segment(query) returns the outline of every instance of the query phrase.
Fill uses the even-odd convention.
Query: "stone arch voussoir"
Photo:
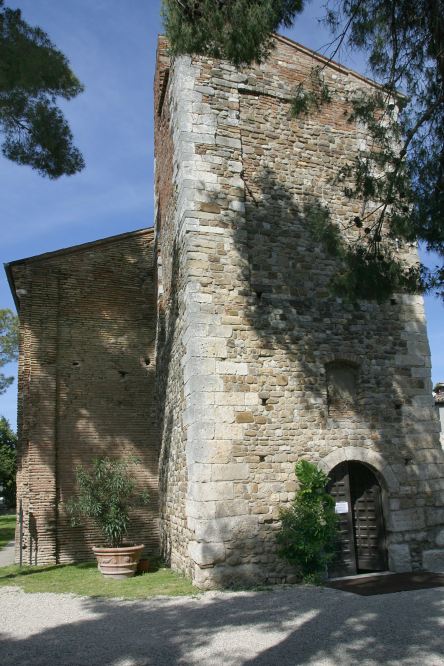
[[[334,353],[326,355],[323,359],[324,365],[334,362],[338,362],[349,363],[357,366],[361,366],[364,362],[364,358],[355,355],[350,353]]]
[[[347,447],[338,449],[329,454],[318,463],[318,467],[328,474],[334,467],[342,462],[349,461],[355,461],[363,463],[374,469],[388,491],[395,493],[399,491],[399,482],[393,470],[381,454],[369,449],[361,447]]]

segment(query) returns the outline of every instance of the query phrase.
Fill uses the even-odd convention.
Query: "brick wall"
[[[75,469],[77,465],[90,466],[93,458],[107,455],[112,458],[136,454],[142,462],[136,469],[138,488],[148,490],[151,495],[150,506],[137,510],[129,535],[131,540],[146,544],[146,553],[158,549],[157,440],[155,398],[155,318],[153,272],[153,231],[145,230],[18,262],[11,266],[16,289],[25,290],[20,302],[20,332],[18,442],[19,459],[18,497],[23,499],[25,534],[25,562],[67,562],[92,558],[91,545],[103,543],[103,538],[92,525],[75,528],[70,527],[65,504],[76,490]]]

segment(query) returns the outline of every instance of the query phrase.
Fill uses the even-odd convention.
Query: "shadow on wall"
[[[103,537],[91,523],[72,529],[65,504],[76,493],[75,470],[77,466],[90,467],[92,459],[105,455],[111,458],[133,455],[140,457],[141,465],[135,468],[138,490],[148,490],[152,499],[147,508],[136,510],[128,538],[146,543],[149,552],[158,548],[157,512],[157,442],[155,396],[155,314],[152,263],[152,239],[137,235],[128,241],[103,246],[93,252],[81,252],[56,259],[59,270],[57,341],[57,403],[50,408],[57,410],[56,423],[57,505],[57,561],[91,559],[91,545],[103,543]],[[31,331],[34,337],[41,335],[44,343],[45,328]],[[38,423],[40,416],[37,411],[33,419]],[[42,351],[42,365],[46,362]]]
[[[322,663],[340,666],[365,663],[370,666],[396,664],[403,666],[443,663],[444,655],[444,636],[440,628],[444,620],[442,588],[371,597],[362,597],[333,590],[294,588],[275,592],[246,592],[227,596],[223,594],[209,595],[200,599],[154,599],[130,602],[102,599],[62,599],[60,604],[70,619],[62,625],[43,630],[33,630],[32,635],[18,638],[3,634],[0,643],[3,665],[30,664],[41,666],[57,662],[63,653],[63,663],[104,665],[117,664],[226,664],[234,666],[268,666],[275,663],[284,666],[311,666]],[[3,604],[5,610],[20,603],[21,593],[15,591]],[[27,603],[33,596],[27,595]]]
[[[175,511],[171,501],[174,493],[174,504],[180,507],[181,493],[185,498],[187,490],[187,478],[182,478],[180,487],[176,482],[175,474],[180,472],[175,468],[180,462],[184,444],[180,408],[180,395],[182,372],[180,364],[180,354],[174,357],[174,351],[182,344],[179,337],[183,328],[183,322],[179,322],[179,291],[180,275],[179,254],[177,246],[177,239],[173,238],[171,244],[171,252],[168,257],[168,266],[163,267],[164,274],[168,271],[169,283],[164,285],[163,308],[159,308],[158,314],[156,386],[157,406],[157,417],[160,449],[159,456],[159,512],[161,524],[160,534],[162,555],[168,563],[174,550],[171,540],[174,536],[169,529],[163,529],[164,521],[171,518],[170,513]],[[174,489],[169,487],[174,485]]]
[[[308,443],[312,434],[338,427],[340,421],[351,420],[356,424],[365,423],[382,443],[389,455],[403,450],[406,456],[410,451],[408,444],[391,446],[392,431],[402,423],[402,407],[412,406],[412,396],[426,392],[426,378],[415,378],[411,368],[394,368],[395,354],[406,354],[404,323],[400,318],[403,308],[400,301],[394,298],[387,303],[365,302],[348,303],[332,294],[329,283],[331,277],[341,269],[339,261],[329,256],[321,244],[314,241],[305,223],[301,210],[306,204],[313,206],[322,205],[324,200],[304,190],[299,197],[300,205],[295,203],[291,192],[281,183],[276,187],[273,170],[269,169],[265,175],[250,182],[251,188],[262,202],[274,190],[277,201],[267,198],[265,206],[246,201],[246,229],[235,229],[234,236],[237,248],[247,260],[245,271],[245,308],[242,312],[261,344],[254,359],[258,368],[259,389],[285,391],[284,387],[277,386],[271,370],[279,364],[279,372],[293,378],[300,407],[298,417],[308,426],[303,439]],[[341,414],[328,399],[328,370],[332,365],[338,365],[338,371],[353,371],[355,386],[354,402]],[[271,417],[277,416],[280,399],[268,402]],[[280,423],[294,421],[292,415]]]
[[[410,318],[410,340],[419,344],[427,354],[422,320],[415,322],[415,314],[397,297],[384,304],[373,302],[346,303],[331,293],[328,281],[341,267],[309,233],[302,214],[305,205],[329,202],[335,218],[350,222],[360,210],[357,203],[346,203],[330,179],[350,156],[343,144],[344,134],[323,126],[319,119],[289,121],[287,104],[249,95],[248,106],[240,106],[246,213],[237,215],[230,210],[223,218],[233,230],[234,249],[237,253],[237,297],[219,281],[217,311],[241,322],[234,345],[229,350],[229,361],[248,361],[250,377],[224,377],[226,391],[265,391],[271,396],[253,407],[255,422],[248,422],[249,437],[240,442],[259,462],[255,480],[259,484],[256,494],[245,482],[242,492],[249,493],[251,506],[276,505],[285,500],[281,481],[271,479],[278,466],[273,457],[282,445],[316,463],[337,446],[369,446],[380,453],[416,499],[409,505],[419,516],[407,517],[399,530],[426,528],[424,509],[416,509],[415,500],[426,501],[434,482],[439,485],[443,459],[436,434],[429,431],[433,420],[432,407],[418,405],[414,398],[427,399],[430,390],[426,365],[412,368],[407,352],[405,321]],[[350,363],[350,356],[356,369],[356,394],[346,414],[329,413],[326,366],[333,359]],[[292,146],[310,132],[320,145],[293,152]],[[421,543],[411,543],[413,562],[419,566]],[[215,194],[210,202],[222,207],[229,205]],[[436,519],[431,515],[427,523],[434,531]],[[221,273],[212,272],[210,263],[209,276],[220,278]],[[406,357],[405,365],[399,366],[399,357]],[[426,456],[416,453],[425,448],[429,449]],[[421,462],[428,465],[427,471],[417,465]],[[239,541],[239,556],[243,556],[242,545]],[[272,522],[269,514],[260,518]],[[263,425],[257,425],[257,415]],[[227,272],[228,284],[232,274]]]
[[[258,459],[254,490],[245,482],[239,492],[248,493],[250,506],[260,512],[260,519],[271,524],[277,517],[271,511],[292,496],[283,491],[281,477],[272,478],[275,470],[281,471],[285,451],[278,451],[284,443],[293,457],[283,469],[294,480],[294,453],[317,462],[338,446],[370,446],[379,451],[416,498],[425,501],[428,496],[421,469],[404,461],[414,460],[417,448],[433,448],[433,434],[422,432],[422,422],[433,419],[427,406],[419,410],[411,398],[430,395],[426,367],[417,372],[408,364],[395,367],[395,356],[407,355],[403,315],[409,307],[396,298],[384,304],[365,302],[349,304],[334,296],[328,287],[331,276],[340,269],[338,261],[327,255],[322,246],[313,240],[301,215],[305,205],[329,202],[336,218],[350,220],[361,211],[357,203],[345,202],[330,179],[350,156],[350,128],[324,126],[320,118],[289,121],[289,104],[252,95],[240,107],[246,216],[227,210],[229,200],[203,191],[206,210],[220,210],[214,219],[231,228],[237,269],[232,269],[232,257],[214,256],[203,278],[213,292],[217,312],[242,322],[229,349],[229,360],[249,363],[250,377],[224,377],[226,391],[267,391],[271,396],[252,407],[255,419],[248,422],[249,437],[237,443]],[[172,350],[179,334],[178,275],[178,248],[174,238],[169,240],[171,269],[164,276],[164,289],[170,284],[168,321],[160,322],[160,338],[164,338],[161,362],[165,377],[179,371],[173,364]],[[159,408],[163,445],[161,456],[161,481],[164,498],[173,470],[170,452],[176,449],[181,435],[173,430],[181,425],[173,407],[166,409],[168,383],[159,381]],[[353,356],[355,396],[329,413],[326,366],[333,361],[349,362]],[[231,545],[243,564],[245,539],[230,535]],[[424,344],[421,324],[411,328],[412,339]],[[421,543],[410,544],[415,565],[419,564]],[[265,545],[270,549],[268,563],[277,560],[270,539]],[[442,463],[442,452],[434,449],[431,462]],[[242,190],[228,193],[238,204]],[[426,472],[439,478],[441,465]],[[214,153],[214,146],[202,147],[201,153]],[[233,293],[230,270],[237,270]],[[425,528],[424,515],[414,527]],[[317,142],[317,146],[307,143],[308,133]],[[280,452],[279,462],[274,461],[274,453]],[[219,240],[231,240],[228,234]],[[270,513],[260,511],[266,505]],[[164,544],[166,552],[172,544]]]

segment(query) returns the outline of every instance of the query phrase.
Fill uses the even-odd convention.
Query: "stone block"
[[[245,405],[248,406],[255,406],[261,403],[258,401],[257,393],[253,391],[252,391],[250,392],[245,393]]]
[[[400,543],[402,544],[393,544],[388,547],[389,561],[389,570],[400,573],[403,572],[412,572],[412,566],[409,545]]]
[[[206,483],[212,481],[212,465],[208,464],[196,463],[188,466],[188,481],[193,482]]]
[[[216,502],[212,501],[207,502],[195,501],[193,499],[187,498],[186,503],[185,510],[188,517],[191,517],[197,520],[203,519],[204,520],[210,520],[216,517]]]
[[[424,570],[439,573],[444,573],[444,549],[427,550],[423,552],[422,559],[422,563]]]
[[[440,508],[432,507],[425,507],[426,522],[426,526],[430,527],[438,525],[444,525],[444,509]]]
[[[207,501],[216,500],[233,499],[234,495],[233,483],[225,481],[218,481],[220,482],[196,483],[193,484],[193,499],[197,501]]]
[[[265,579],[265,571],[255,564],[245,564],[236,566],[217,566],[213,568],[200,569],[196,567],[193,581],[196,587],[203,590],[207,590],[225,588],[252,587],[257,587],[264,583]]]
[[[208,410],[208,408],[205,404],[203,405],[193,405],[184,410],[183,414],[182,421],[184,427],[197,422],[201,422],[205,421],[208,417],[208,415],[212,415],[214,414],[213,410]]]
[[[227,357],[227,346],[226,339],[222,339],[210,337],[200,338],[195,337],[190,340],[187,345],[187,356],[196,356],[200,358],[212,357],[225,358]]]
[[[241,564],[241,558],[237,556],[232,556],[227,559],[227,564],[230,566],[235,566]]]
[[[241,149],[242,147],[241,141],[238,139],[231,138],[218,135],[216,135],[216,145],[228,147],[236,149]]]
[[[424,509],[420,508],[414,508],[410,509],[405,509],[392,512],[388,518],[389,527],[392,531],[397,532],[423,529],[426,526],[425,519]]]
[[[235,499],[231,501],[221,501],[215,502],[215,517],[230,517],[234,516],[247,515],[249,512],[249,504],[247,500]]]
[[[222,361],[216,361],[216,373],[224,375],[247,375],[248,371],[247,364],[242,362]]]
[[[195,535],[197,541],[214,542],[233,542],[242,541],[256,537],[259,532],[259,518],[255,515],[240,515],[242,516],[223,517],[197,523]]]
[[[233,327],[229,325],[225,325],[219,324],[221,325],[212,325],[208,326],[208,335],[212,337],[227,338],[232,337]]]
[[[249,479],[250,475],[250,466],[246,463],[231,463],[227,464],[216,464],[212,465],[212,481],[231,480],[242,480]]]
[[[223,381],[219,376],[210,375],[206,376],[192,376],[185,384],[184,394],[187,396],[195,392],[204,392],[223,391]]]
[[[186,449],[187,466],[196,462],[213,464],[216,463],[228,463],[231,458],[232,448],[232,444],[230,440],[212,440],[208,441],[203,440],[192,442],[188,441]]]
[[[206,336],[208,328],[207,324],[203,323],[194,323],[187,326],[182,339],[184,345],[186,345],[188,341],[192,338],[196,336],[202,337]]]
[[[237,212],[241,212],[244,213],[245,211],[245,206],[244,202],[238,201],[231,201],[229,204],[229,209]]]
[[[214,438],[215,428],[214,421],[199,421],[189,425],[187,433],[190,440],[210,440]]]
[[[215,405],[221,405],[244,406],[245,404],[245,399],[246,395],[242,392],[228,392],[220,392],[215,395]]]
[[[201,203],[200,206],[200,210],[204,212],[215,213],[220,213],[220,206],[216,204],[210,203]]]
[[[254,422],[254,418],[252,413],[250,412],[238,412],[236,415],[236,422],[239,423],[249,423]]]
[[[205,407],[213,407],[215,403],[215,395],[219,395],[218,393],[210,392],[197,392],[197,391],[187,395],[186,400],[186,405],[188,409],[194,406],[197,406],[202,409]]]
[[[442,547],[444,548],[444,529],[440,529],[435,538],[435,542],[437,546]]]
[[[235,420],[235,416],[234,407],[226,405],[224,406],[219,406],[215,408],[213,413],[216,422],[225,423],[233,423]]]
[[[226,438],[233,439],[240,439],[242,436],[242,425],[238,424],[217,423],[215,427],[215,438],[218,439]]]
[[[199,543],[195,541],[191,541],[188,546],[189,555],[193,561],[199,565],[213,565],[224,561],[226,556],[225,551],[225,547],[223,543]]]

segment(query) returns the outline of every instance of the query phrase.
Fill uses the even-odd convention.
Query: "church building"
[[[159,37],[155,83],[155,226],[149,228],[10,263],[5,267],[20,316],[18,497],[22,499],[25,519],[25,561],[40,563],[86,560],[101,537],[92,526],[71,528],[65,505],[75,490],[75,468],[105,454],[112,458],[136,453],[142,463],[136,468],[138,487],[149,491],[152,502],[135,516],[129,538],[145,545],[147,554],[158,550],[202,589],[251,584],[296,582],[298,572],[277,554],[278,509],[291,501],[298,487],[294,467],[302,457],[329,473],[342,533],[341,549],[330,573],[337,575],[374,571],[444,570],[444,459],[431,385],[431,362],[422,297],[398,294],[386,303],[348,303],[331,293],[328,284],[340,265],[312,237],[303,218],[306,205],[328,204],[335,218],[346,224],[359,214],[363,203],[347,201],[333,177],[366,146],[365,130],[347,122],[348,99],[354,91],[375,86],[372,81],[284,37],[276,36],[276,48],[264,64],[237,69],[225,62],[202,57],[168,58],[166,38]],[[290,102],[296,87],[316,65],[321,65],[333,99],[318,112],[296,118],[290,116]],[[417,247],[410,245],[398,249],[407,266],[418,262]]]

